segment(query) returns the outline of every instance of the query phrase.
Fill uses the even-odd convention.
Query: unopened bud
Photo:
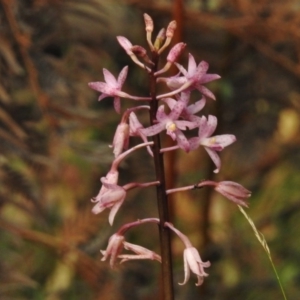
[[[172,48],[169,53],[167,57],[167,61],[172,62],[170,63],[174,63],[178,58],[181,54],[186,45],[186,44],[182,42],[180,43],[179,43],[172,47]]]
[[[152,19],[148,14],[144,13],[143,17],[144,15],[145,27],[146,25],[145,30],[148,32],[152,32],[154,28],[153,21]]]
[[[175,20],[174,20],[170,22],[167,28],[166,33],[166,37],[168,38],[172,38],[174,35],[175,29],[176,31],[177,24]]]
[[[115,157],[117,157],[122,153],[123,149],[127,149],[128,148],[129,138],[129,125],[126,123],[120,123],[117,128],[115,134],[112,145],[113,149],[113,154],[114,152]]]
[[[152,63],[147,54],[147,53],[146,49],[141,46],[137,45],[136,45],[131,48],[131,49],[133,53],[137,55],[137,56],[142,58],[146,63],[148,63],[152,64]]]
[[[228,199],[239,205],[245,206],[247,207],[248,206],[246,200],[251,196],[251,192],[238,183],[230,181],[221,181],[216,184],[215,189],[218,192]]]
[[[164,40],[165,40],[166,34],[165,34],[166,32],[164,28],[162,28],[159,32],[157,36],[155,41],[154,46],[155,49],[159,49],[161,46]]]

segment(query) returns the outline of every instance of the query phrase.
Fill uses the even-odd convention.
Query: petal
[[[225,134],[223,135],[218,135],[213,137],[215,140],[215,144],[219,145],[220,146],[223,148],[231,144],[236,141],[236,137],[233,135],[229,134]]]
[[[195,85],[195,88],[199,90],[203,95],[208,97],[214,100],[216,100],[215,96],[214,95],[210,90],[203,86],[199,83]]]
[[[201,84],[207,83],[221,78],[221,76],[217,74],[205,74],[201,79]]]
[[[119,75],[117,80],[119,88],[120,86],[120,89],[123,85],[126,79],[128,71],[128,66],[125,66],[121,71]]]
[[[175,99],[171,98],[165,98],[161,100],[166,103],[171,110],[172,110],[175,105],[176,105],[177,101]]]
[[[179,77],[172,77],[167,79],[166,82],[167,86],[172,90],[175,90],[179,88],[184,84],[187,82],[187,78],[183,76]]]
[[[115,204],[112,208],[109,215],[109,224],[112,225],[113,225],[113,222],[116,214],[119,209],[123,203],[124,199],[120,201]]]
[[[206,103],[206,98],[204,97],[202,97],[202,99],[187,107],[187,111],[189,114],[193,114],[197,113],[204,108],[204,107]]]
[[[163,123],[160,123],[156,124],[147,128],[140,129],[140,130],[144,136],[153,136],[163,131],[164,129],[165,131],[165,124]]]
[[[129,56],[130,55],[132,54],[131,47],[132,49],[132,43],[125,37],[121,36],[117,36],[117,39],[119,43]]]
[[[183,253],[184,257],[184,280],[181,284],[180,282],[179,285],[183,285],[186,284],[190,277],[190,269],[187,261],[186,254],[186,248],[184,251],[184,255]]]
[[[178,121],[174,121],[174,122],[176,125],[178,129],[185,130],[188,128],[191,130],[197,127],[198,127],[198,122],[194,122],[182,120],[176,120]]]
[[[178,144],[178,146],[186,152],[189,152],[190,150],[190,144],[189,142],[181,131],[177,130],[176,135],[176,140]]]
[[[197,67],[196,71],[195,72],[195,79],[197,82],[201,82],[202,84],[202,78],[207,71],[209,67],[209,64],[205,61],[201,61]]]
[[[200,140],[204,139],[205,138],[210,137],[216,128],[217,124],[217,119],[215,116],[209,115],[207,120],[205,116],[204,115],[201,119],[198,132],[198,136]]]
[[[214,171],[214,173],[218,173],[220,169],[221,165],[221,161],[219,156],[218,155],[215,151],[208,148],[209,147],[204,147],[207,152],[211,158],[217,168]]]
[[[120,97],[115,97],[114,100],[114,107],[116,112],[119,113],[120,113],[121,109],[121,104]]]
[[[188,73],[187,72],[185,68],[181,65],[175,62],[176,63],[174,63],[180,72],[181,73],[185,76],[187,76]]]
[[[188,74],[187,74],[189,78],[195,75],[197,67],[196,62],[192,54],[189,53],[188,68]]]
[[[166,120],[167,118],[167,116],[164,111],[164,105],[163,105],[159,106],[159,107],[157,111],[156,116],[157,121],[162,122]]]
[[[207,125],[206,131],[207,137],[210,137],[213,133],[215,130],[217,126],[217,117],[213,116],[214,115],[209,115],[208,118],[207,123],[206,127]]]
[[[168,116],[169,119],[173,120],[173,121],[178,119],[181,113],[185,106],[185,103],[184,103],[180,101],[179,100],[173,108]]]
[[[92,209],[92,213],[97,214],[98,214],[105,210],[106,208],[107,207],[103,206],[101,202],[97,202],[93,208]]]
[[[190,150],[194,150],[198,148],[200,144],[200,139],[198,137],[194,137],[190,139],[189,138]]]
[[[107,92],[108,88],[108,87],[107,83],[101,82],[91,82],[87,84],[89,85],[88,86],[93,89],[100,92],[104,93]]]
[[[116,79],[112,73],[106,69],[104,68],[103,70],[104,78],[107,84],[112,87],[115,88],[118,86],[117,80]]]

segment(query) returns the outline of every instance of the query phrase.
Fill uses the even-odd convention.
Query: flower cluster
[[[122,90],[128,71],[128,66],[124,67],[116,79],[108,70],[103,69],[104,78],[105,82],[90,82],[89,86],[100,93],[99,101],[109,96],[114,98],[114,107],[117,113],[122,114],[122,118],[116,130],[111,147],[115,157],[110,170],[105,177],[101,178],[102,186],[97,196],[91,199],[95,204],[92,210],[93,213],[98,214],[108,208],[110,209],[109,222],[112,226],[116,214],[125,200],[128,191],[133,188],[145,188],[151,186],[162,186],[161,178],[145,183],[129,183],[123,186],[118,186],[118,167],[121,161],[137,149],[146,148],[151,157],[160,156],[163,152],[181,149],[187,153],[203,147],[215,165],[215,173],[219,172],[221,167],[221,161],[218,153],[237,140],[233,134],[214,135],[217,125],[217,119],[214,115],[203,116],[198,114],[206,104],[207,98],[215,100],[215,96],[204,84],[219,79],[220,75],[207,73],[209,68],[208,62],[202,61],[197,64],[193,55],[189,53],[187,69],[176,62],[187,45],[181,42],[173,46],[167,56],[165,65],[158,71],[157,66],[158,57],[169,46],[176,28],[176,22],[172,21],[166,29],[159,32],[156,39],[152,43],[153,21],[146,13],[144,17],[145,22],[146,36],[151,55],[148,56],[146,49],[139,45],[133,45],[126,37],[118,36],[117,40],[135,64],[144,70],[155,85],[164,84],[169,91],[163,94],[157,95],[150,90],[151,97],[142,97],[130,95]],[[196,285],[200,285],[208,274],[203,269],[210,267],[210,262],[203,262],[198,252],[192,245],[187,237],[166,220],[150,218],[126,224],[110,238],[107,249],[102,251],[104,261],[110,256],[110,266],[114,266],[117,259],[121,259],[122,262],[134,259],[149,259],[161,262],[162,258],[157,254],[143,247],[126,242],[124,236],[125,231],[138,225],[151,222],[163,226],[176,233],[185,245],[184,256],[184,267],[185,277],[182,284],[186,283],[189,278],[191,270],[197,276],[198,280]],[[165,195],[176,192],[208,186],[213,186],[215,190],[238,205],[247,205],[246,201],[251,193],[239,184],[231,181],[216,182],[212,181],[202,181],[195,185],[164,190]],[[154,142],[147,140],[153,137],[165,132],[174,142],[173,146],[161,149],[154,153]],[[122,113],[121,106],[121,98],[131,99],[135,101],[147,101],[149,105],[138,105],[127,110]],[[150,111],[151,125],[143,125],[138,116],[141,111]],[[170,77],[161,77],[173,64],[178,70],[178,74]],[[130,148],[131,137],[139,137],[143,142],[136,146]],[[200,94],[201,99],[191,104],[191,94],[195,91]],[[123,249],[131,251],[135,254],[120,254]],[[193,131],[186,136],[186,130]]]

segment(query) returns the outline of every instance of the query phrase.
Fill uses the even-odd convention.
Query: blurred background
[[[198,62],[204,60],[210,63],[209,73],[219,73],[223,78],[207,86],[217,95],[217,102],[210,100],[202,113],[218,115],[218,134],[231,133],[236,135],[238,141],[222,152],[222,168],[218,175],[212,174],[214,168],[203,148],[188,154],[178,151],[166,157],[168,186],[190,185],[204,179],[237,181],[253,192],[247,212],[267,240],[278,272],[289,299],[297,299],[300,289],[300,251],[299,234],[300,205],[299,188],[300,143],[299,126],[300,104],[300,9],[299,0],[168,0],[154,1],[132,0],[1,0],[0,5],[0,228],[0,299],[49,299],[151,300],[160,298],[160,267],[157,262],[147,261],[128,262],[111,271],[108,262],[101,262],[100,249],[105,249],[109,237],[123,224],[140,218],[157,216],[155,193],[153,189],[131,191],[117,216],[113,227],[108,226],[107,211],[95,217],[91,212],[92,204],[89,199],[97,194],[100,187],[99,178],[108,172],[112,156],[109,146],[120,117],[113,111],[112,98],[97,102],[98,94],[87,87],[87,82],[103,80],[102,68],[107,68],[116,76],[125,64],[129,66],[129,74],[123,90],[134,95],[147,95],[147,75],[132,63],[115,39],[115,35],[124,35],[134,43],[146,46],[142,14],[146,12],[155,20],[155,33],[174,19],[179,23],[174,42],[182,41],[188,44],[180,62],[186,67],[188,52],[192,53]],[[212,300],[239,299],[283,299],[267,256],[255,237],[251,228],[236,206],[210,190],[206,189],[176,194],[169,200],[173,223],[190,238],[204,260],[210,260],[212,265],[208,270],[209,276],[201,287],[195,287],[196,278],[192,274],[189,283],[184,286],[176,285],[183,280],[183,246],[177,238],[173,238],[174,274],[176,300],[208,299]],[[132,154],[120,167],[120,183],[154,180],[153,166],[145,149]],[[127,240],[159,252],[157,231],[154,225],[144,225],[127,233]],[[135,104],[129,101],[122,101],[122,110]],[[147,121],[147,116],[140,114],[141,119]],[[194,93],[195,101],[201,96]]]

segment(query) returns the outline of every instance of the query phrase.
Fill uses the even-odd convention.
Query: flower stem
[[[160,243],[162,263],[162,299],[167,300],[174,300],[172,265],[171,246],[171,238],[170,229],[164,226],[165,222],[169,222],[169,216],[168,201],[166,191],[166,187],[163,155],[160,151],[161,147],[161,143],[159,134],[153,137],[154,144],[152,150],[153,150],[156,179],[160,184],[156,187],[157,195],[157,203],[160,222],[159,227]],[[154,121],[156,118],[156,114],[158,107],[158,102],[156,94],[156,78],[153,74],[157,71],[159,55],[154,51],[152,53],[152,62],[154,63],[149,74],[150,78],[150,93],[151,97],[150,106],[150,122],[151,126],[154,125]]]

